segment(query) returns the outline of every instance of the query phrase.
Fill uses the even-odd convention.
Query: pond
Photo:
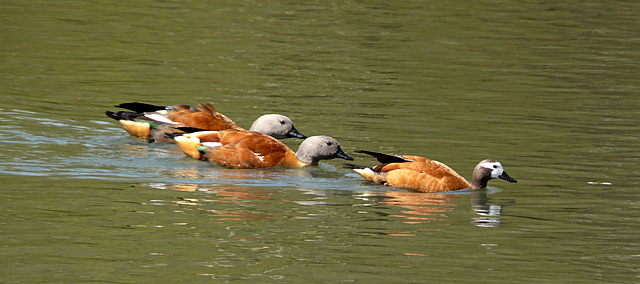
[[[0,200],[1,206],[0,277],[9,283],[62,282],[300,282],[561,282],[565,281],[636,282],[640,276],[638,232],[640,228],[639,176],[640,74],[640,3],[623,1],[592,2],[482,1],[453,4],[435,1],[81,1],[7,1],[1,9],[0,80]],[[491,181],[487,190],[426,194],[364,182],[356,173],[341,167],[342,159],[300,169],[232,170],[188,158],[173,144],[149,144],[130,136],[103,113],[118,104],[135,101],[166,105],[209,103],[245,128],[265,112],[288,115],[303,135],[332,135],[359,165],[375,165],[375,160],[355,150],[424,156],[447,164],[467,179],[476,163],[487,158],[499,160],[518,183]],[[301,140],[283,139],[289,147],[296,150]]]

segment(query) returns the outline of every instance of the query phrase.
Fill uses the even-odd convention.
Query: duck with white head
[[[367,154],[376,158],[382,164],[372,167],[360,166],[352,164],[344,163],[343,167],[351,169],[363,177],[365,180],[390,186],[407,188],[426,193],[437,192],[444,192],[458,190],[467,188],[473,190],[485,189],[488,181],[492,179],[502,179],[513,183],[518,182],[509,176],[504,169],[501,163],[493,160],[483,160],[474,168],[471,184],[452,169],[443,163],[418,156],[404,156],[392,155],[368,151],[355,151],[357,152]]]

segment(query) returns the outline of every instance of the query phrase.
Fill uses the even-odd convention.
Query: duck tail
[[[133,121],[142,116],[142,114],[133,112],[125,111],[119,111],[115,112],[109,111],[105,111],[105,115],[110,118],[117,120],[128,120]]]
[[[188,156],[199,160],[204,158],[203,153],[198,149],[201,145],[200,140],[196,137],[192,135],[181,135],[174,138],[179,148]]]
[[[352,170],[360,175],[364,180],[382,184],[386,184],[386,173],[380,172],[376,172],[373,168],[364,166],[354,165],[356,164],[343,163],[343,167],[348,169],[352,169]]]

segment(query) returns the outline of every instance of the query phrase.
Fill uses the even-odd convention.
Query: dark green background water
[[[430,1],[4,1],[0,7],[0,209],[0,278],[7,282],[207,282],[213,279],[254,282],[506,282],[579,281],[636,282],[640,276],[639,130],[640,120],[640,4],[633,1],[475,1],[468,3]],[[231,171],[184,157],[174,145],[148,145],[129,136],[102,113],[116,104],[133,101],[167,104],[210,102],[244,128],[263,113],[287,114],[305,135],[332,135],[359,164],[374,164],[372,159],[352,152],[357,149],[421,155],[445,162],[467,178],[478,161],[488,158],[499,159],[518,184],[494,181],[485,193],[418,194],[365,183],[334,160],[300,170]],[[300,141],[284,140],[295,150]]]

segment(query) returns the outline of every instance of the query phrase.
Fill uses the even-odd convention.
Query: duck
[[[162,106],[137,102],[118,104],[114,107],[124,108],[130,111],[105,112],[106,116],[119,121],[124,129],[131,135],[150,142],[174,142],[170,134],[182,134],[187,127],[193,132],[205,130],[222,130],[231,129],[244,130],[225,115],[220,113],[210,104],[199,103],[197,107],[186,105]],[[252,125],[250,130],[260,132],[274,137],[278,139],[289,138],[296,138],[303,139],[308,138],[295,128],[292,120],[284,115],[276,114],[266,114],[259,117]]]
[[[337,158],[348,160],[354,159],[345,153],[336,139],[328,136],[313,136],[306,139],[301,143],[296,153],[283,143],[271,136],[254,131],[231,129],[217,131],[203,131],[183,134],[174,138],[178,146],[186,155],[196,159],[214,162],[224,167],[235,169],[261,169],[274,167],[299,168],[311,165],[317,165],[319,161]]]
[[[358,150],[354,152],[370,155],[377,159],[381,164],[373,167],[362,166],[346,163],[342,164],[344,168],[350,169],[359,174],[365,180],[389,186],[406,188],[425,193],[446,192],[464,189],[479,190],[486,188],[488,181],[492,179],[502,179],[515,184],[517,180],[509,176],[500,162],[489,159],[484,160],[477,164],[473,172],[471,182],[469,182],[444,163],[419,156],[413,156],[409,155],[403,156],[387,154],[363,150]]]

